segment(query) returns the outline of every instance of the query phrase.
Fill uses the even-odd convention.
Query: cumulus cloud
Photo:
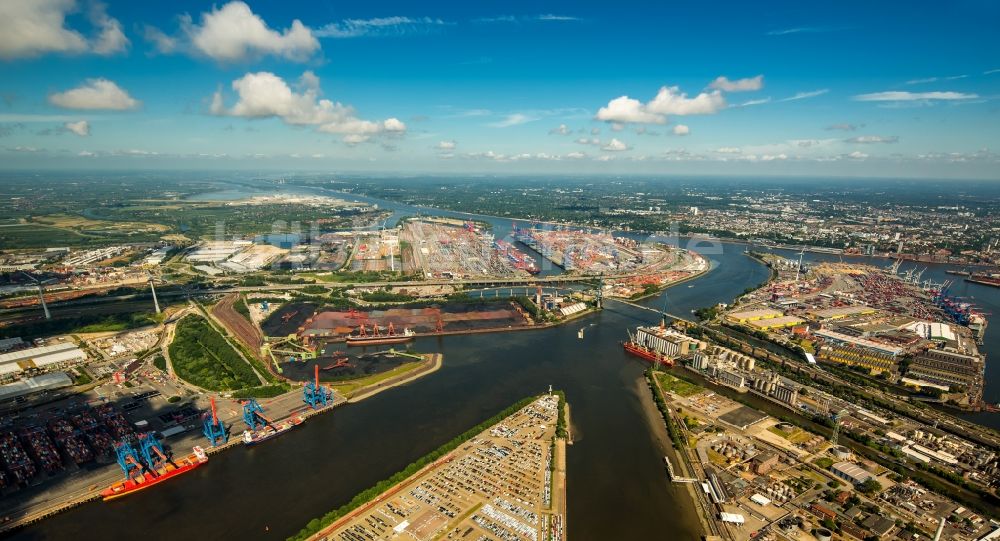
[[[715,152],[719,154],[742,154],[742,149],[738,147],[721,147],[716,149],[715,148]]]
[[[120,22],[106,14],[105,6],[97,1],[92,4],[88,15],[95,34],[90,40],[78,31],[66,26],[65,16],[77,10],[76,0],[5,0],[0,3],[0,58],[10,59],[36,56],[47,53],[90,53],[108,55],[125,50],[130,42],[122,32]]]
[[[49,102],[56,106],[68,109],[89,110],[126,110],[133,109],[139,106],[141,102],[131,97],[127,92],[112,81],[101,78],[87,80],[83,85],[63,92],[56,93],[49,95]]]
[[[448,141],[441,141],[437,144],[435,148],[445,151],[450,151],[454,150],[457,146],[457,142],[453,140]]]
[[[602,150],[607,151],[611,151],[616,152],[629,150],[630,147],[625,143],[621,141],[616,138],[612,138],[608,143],[601,147]]]
[[[548,134],[570,135],[574,132],[565,124],[560,124],[559,126],[550,130]]]
[[[302,92],[296,92],[281,78],[270,72],[248,73],[232,82],[231,87],[238,97],[236,103],[227,108],[221,88],[214,93],[211,100],[210,111],[213,115],[252,118],[279,118],[289,125],[304,126],[315,126],[317,131],[344,135],[344,143],[353,144],[364,142],[359,136],[383,134],[391,135],[405,133],[406,124],[396,118],[377,121],[359,119],[353,107],[326,99],[320,98],[319,80],[311,71],[306,71],[297,83]]]
[[[595,118],[602,121],[620,123],[651,123],[662,124],[666,122],[666,118],[661,115],[650,113],[641,101],[624,96],[621,96],[610,101],[607,106],[600,108],[597,113]]]
[[[293,20],[290,26],[280,31],[272,28],[243,1],[232,1],[219,7],[213,6],[212,10],[201,14],[200,22],[196,23],[189,14],[181,15],[180,35],[169,36],[157,28],[148,26],[144,29],[144,37],[162,53],[183,51],[210,58],[219,62],[237,62],[268,55],[299,62],[309,60],[321,47],[312,30],[297,19]]]
[[[656,114],[669,115],[667,114],[680,115],[713,114],[726,107],[726,102],[719,90],[708,93],[703,92],[692,98],[688,98],[686,94],[680,92],[678,87],[662,87],[655,98],[647,104],[648,110]]]
[[[860,160],[865,159],[869,157],[869,155],[863,152],[855,151],[850,153],[845,156],[849,159],[856,160]]]
[[[927,102],[934,101],[959,101],[979,98],[978,94],[949,91],[917,92],[899,91],[886,91],[882,92],[863,94],[854,96],[854,100],[858,101],[875,102],[888,102],[921,101]]]
[[[576,143],[585,145],[589,145],[600,146],[602,142],[597,138],[589,138],[583,137],[575,140]]]
[[[90,135],[90,128],[89,124],[86,120],[82,120],[77,122],[68,122],[64,123],[63,127],[68,131],[74,134],[82,137]]]
[[[673,134],[680,136],[685,136],[689,134],[690,130],[688,126],[682,124],[678,124],[673,127]]]
[[[839,123],[841,124],[836,124],[828,126],[825,129],[829,131],[837,130],[842,131],[855,131],[859,126],[853,124],[847,123]]]
[[[726,76],[721,76],[715,79],[709,86],[710,88],[729,92],[756,91],[763,88],[763,75],[759,75],[754,77],[735,80],[729,80]]]
[[[702,92],[691,99],[676,86],[671,87],[663,86],[651,101],[644,104],[638,100],[624,96],[613,99],[606,106],[599,109],[595,119],[619,124],[632,123],[663,124],[667,122],[667,115],[680,115],[713,114],[726,107],[725,99],[720,91]]]
[[[375,36],[417,34],[423,34],[431,32],[436,28],[450,24],[440,19],[427,17],[415,18],[400,16],[365,19],[348,19],[340,22],[330,23],[316,29],[314,35],[321,38],[351,38],[365,36]]]
[[[898,142],[898,136],[887,136],[868,135],[864,136],[859,136],[851,138],[845,140],[845,142],[859,144],[872,144],[881,143],[892,144]]]

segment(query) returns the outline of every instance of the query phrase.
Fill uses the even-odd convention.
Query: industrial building
[[[734,323],[745,324],[749,322],[776,318],[784,316],[784,313],[778,310],[770,309],[756,309],[754,310],[750,310],[732,313],[727,315],[727,319]]]
[[[637,327],[636,341],[638,345],[670,357],[676,357],[690,354],[707,348],[707,344],[683,334],[668,328],[652,327]]]
[[[856,464],[851,462],[844,461],[833,464],[830,468],[831,472],[836,476],[855,485],[863,483],[875,477],[871,473]]]
[[[67,387],[73,385],[73,380],[64,372],[53,372],[51,373],[43,374],[4,385],[0,385],[0,402],[44,391],[57,389]]]
[[[84,361],[87,359],[86,353],[70,341],[0,354],[0,379],[9,379],[27,370],[40,369],[53,369]]]
[[[952,387],[957,385],[969,388],[975,385],[983,373],[982,358],[944,350],[933,349],[917,355],[913,358],[907,371],[908,377],[927,381]]]

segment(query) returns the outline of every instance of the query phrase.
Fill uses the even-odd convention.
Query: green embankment
[[[370,488],[358,494],[349,502],[319,518],[313,519],[298,533],[288,539],[298,541],[307,539],[345,515],[367,503],[393,486],[402,482],[426,466],[437,460],[480,433],[536,400],[540,396],[534,396],[525,398],[506,408],[500,412],[475,426],[426,455],[418,459],[389,478],[379,482]],[[564,398],[560,392],[560,406],[564,404]],[[560,407],[560,420],[562,420],[562,408]]]
[[[177,375],[186,381],[205,389],[216,391],[228,391],[256,387],[260,382],[250,366],[232,347],[226,340],[201,317],[187,316],[177,324],[174,339],[169,347],[171,362]]]

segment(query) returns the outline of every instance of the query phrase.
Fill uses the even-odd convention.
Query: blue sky
[[[909,2],[677,2],[464,2],[460,3],[259,1],[253,2],[94,2],[83,0],[0,0],[0,168],[154,168],[431,172],[907,176],[1000,178],[1000,4],[991,1]]]

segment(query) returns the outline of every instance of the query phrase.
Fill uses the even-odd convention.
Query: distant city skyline
[[[994,35],[1000,24],[1000,4],[968,0],[944,3],[777,2],[766,5],[726,2],[722,5],[570,2],[386,3],[370,5],[342,2],[102,2],[83,0],[0,0],[0,170],[47,169],[157,169],[377,171],[398,174],[677,174],[970,178],[1000,179],[1000,44]]]

